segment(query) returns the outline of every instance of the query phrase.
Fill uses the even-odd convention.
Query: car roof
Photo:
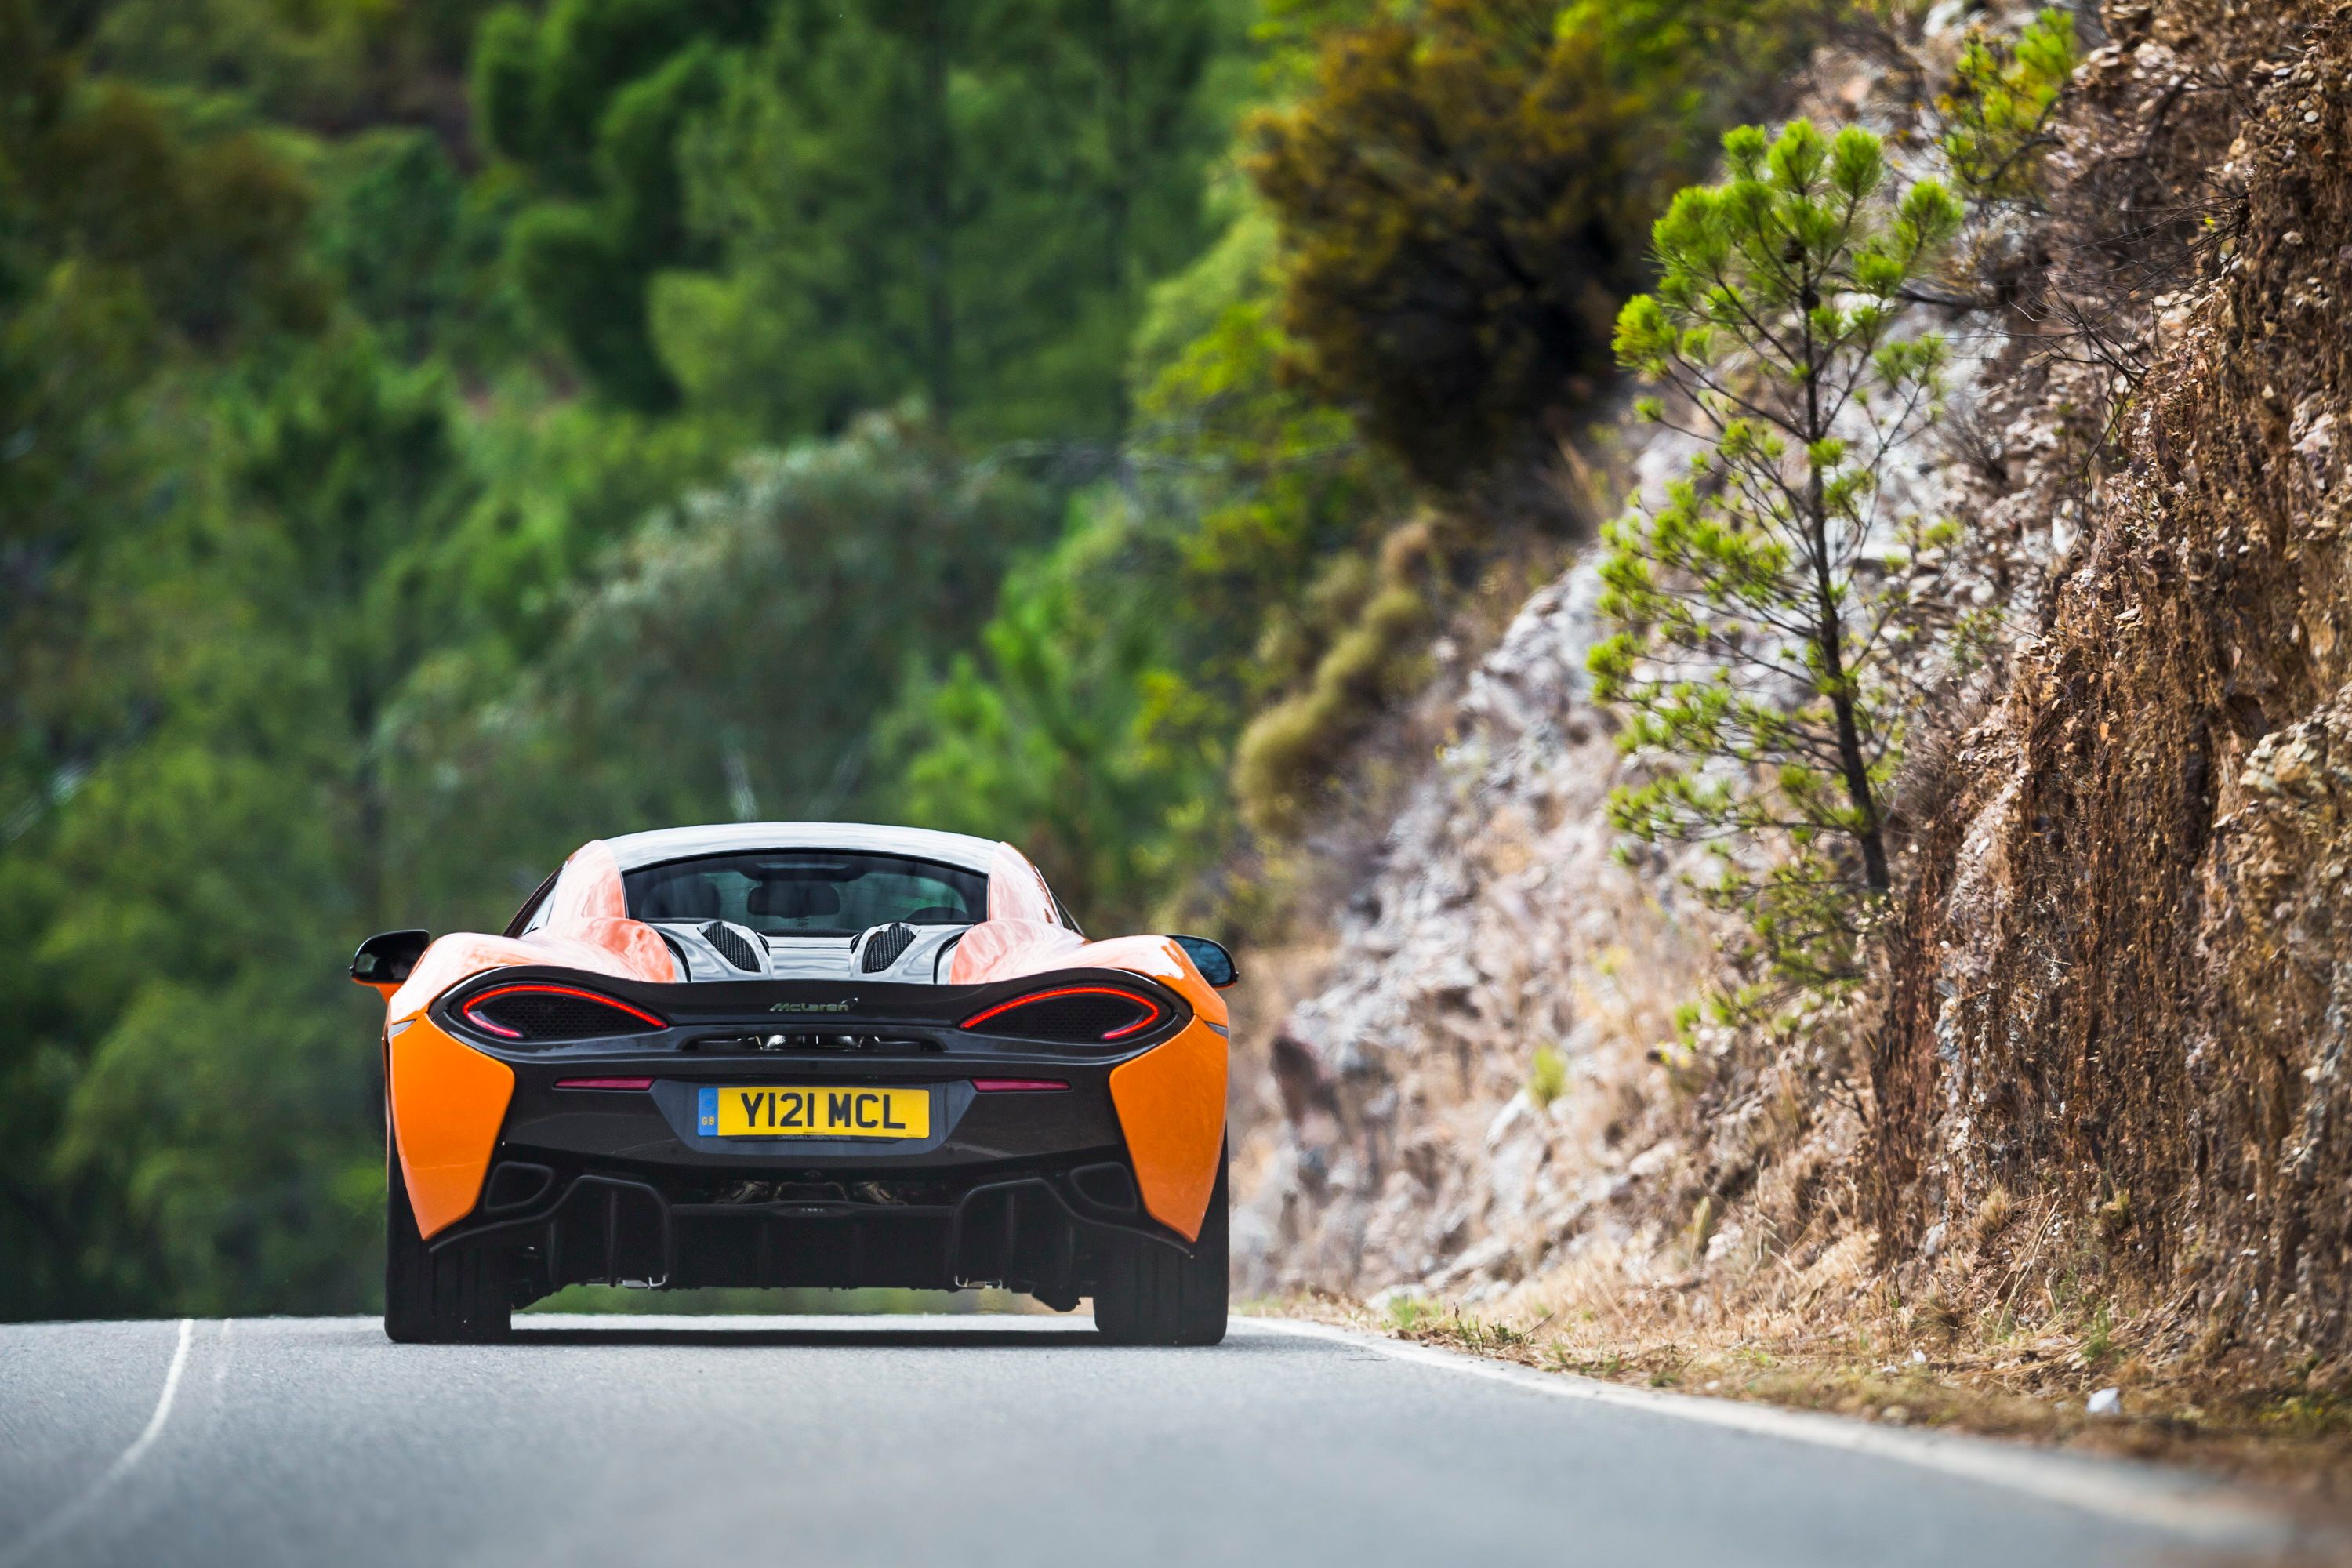
[[[766,822],[672,827],[622,836],[604,840],[625,873],[649,866],[706,855],[790,849],[837,850],[900,855],[937,861],[986,874],[1000,846],[997,841],[967,835],[902,826],[831,822]]]

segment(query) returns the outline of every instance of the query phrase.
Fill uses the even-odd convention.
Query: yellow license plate
[[[714,1086],[700,1089],[699,1130],[704,1135],[724,1137],[792,1137],[906,1139],[928,1137],[930,1130],[930,1095],[927,1089],[881,1089],[816,1086]]]

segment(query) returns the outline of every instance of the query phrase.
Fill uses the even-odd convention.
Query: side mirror
[[[354,954],[349,971],[354,983],[380,987],[394,987],[405,981],[432,941],[431,932],[422,930],[404,930],[379,933],[363,942]]]
[[[1178,935],[1171,938],[1187,952],[1202,976],[1213,987],[1223,989],[1234,984],[1238,979],[1237,969],[1230,952],[1220,943],[1203,937]]]

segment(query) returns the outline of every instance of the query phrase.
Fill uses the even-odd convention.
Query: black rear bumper
[[[434,1240],[431,1247],[497,1247],[512,1254],[518,1298],[529,1301],[572,1283],[636,1284],[673,1289],[708,1286],[953,1289],[980,1284],[1002,1285],[1065,1307],[1092,1291],[1113,1250],[1120,1245],[1158,1245],[1186,1251],[1181,1240],[1144,1216],[1131,1170],[1118,1152],[1103,1151],[1042,1167],[873,1180],[812,1171],[773,1179],[742,1177],[720,1183],[578,1163],[561,1167],[509,1154],[494,1164],[477,1215]]]
[[[746,1287],[950,1289],[992,1283],[1066,1307],[1091,1290],[1118,1246],[1145,1244],[1188,1250],[1182,1239],[1145,1214],[1108,1087],[1111,1063],[994,1058],[989,1075],[1065,1082],[1065,1089],[988,1092],[937,1058],[645,1059],[611,1057],[516,1061],[517,1083],[476,1212],[431,1240],[433,1250],[490,1246],[509,1253],[519,1302],[577,1283]],[[757,1084],[921,1088],[931,1097],[930,1135],[905,1140],[707,1137],[697,1130],[697,1099],[705,1086]],[[625,1079],[650,1077],[648,1089],[567,1088],[580,1079]]]

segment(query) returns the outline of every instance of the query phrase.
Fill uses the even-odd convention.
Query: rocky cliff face
[[[1954,1280],[2024,1210],[2033,1251],[2169,1306],[2183,1327],[2338,1352],[2352,1269],[2352,594],[2344,534],[2345,302],[2352,297],[2352,44],[2336,6],[2279,0],[2109,0],[2106,44],[2087,60],[2057,122],[2053,205],[1996,264],[2000,348],[1960,400],[1938,473],[1985,551],[2007,651],[1933,721],[1904,794],[1906,879],[1868,994],[1853,1011],[1669,1052],[1673,1010],[1716,982],[1708,922],[1664,859],[1622,864],[1601,807],[1620,766],[1607,721],[1583,696],[1592,584],[1581,567],[1532,599],[1468,683],[1447,745],[1391,829],[1379,866],[1339,919],[1325,986],[1289,1013],[1269,1047],[1275,1129],[1257,1152],[1236,1238],[1255,1287],[1409,1288],[1476,1300],[1591,1258],[1653,1284],[1778,1272],[1777,1299],[1818,1299],[1786,1278],[1871,1258],[1901,1279]],[[1564,1082],[1535,1070],[1538,1049],[1559,1053]]]
[[[1596,579],[1586,566],[1535,595],[1471,678],[1454,716],[1455,738],[1414,790],[1382,846],[1379,870],[1343,911],[1327,986],[1294,1008],[1271,1041],[1271,1077],[1282,1108],[1278,1142],[1243,1212],[1237,1235],[1245,1288],[1467,1289],[1535,1272],[1622,1189],[1627,1165],[1653,1143],[1643,1051],[1672,1033],[1672,1007],[1705,981],[1707,942],[1671,881],[1618,864],[1603,806],[1619,765],[1607,719],[1587,702],[1584,660],[1594,640]],[[1568,1076],[1548,1103],[1527,1091],[1538,1050],[1556,1052]]]

